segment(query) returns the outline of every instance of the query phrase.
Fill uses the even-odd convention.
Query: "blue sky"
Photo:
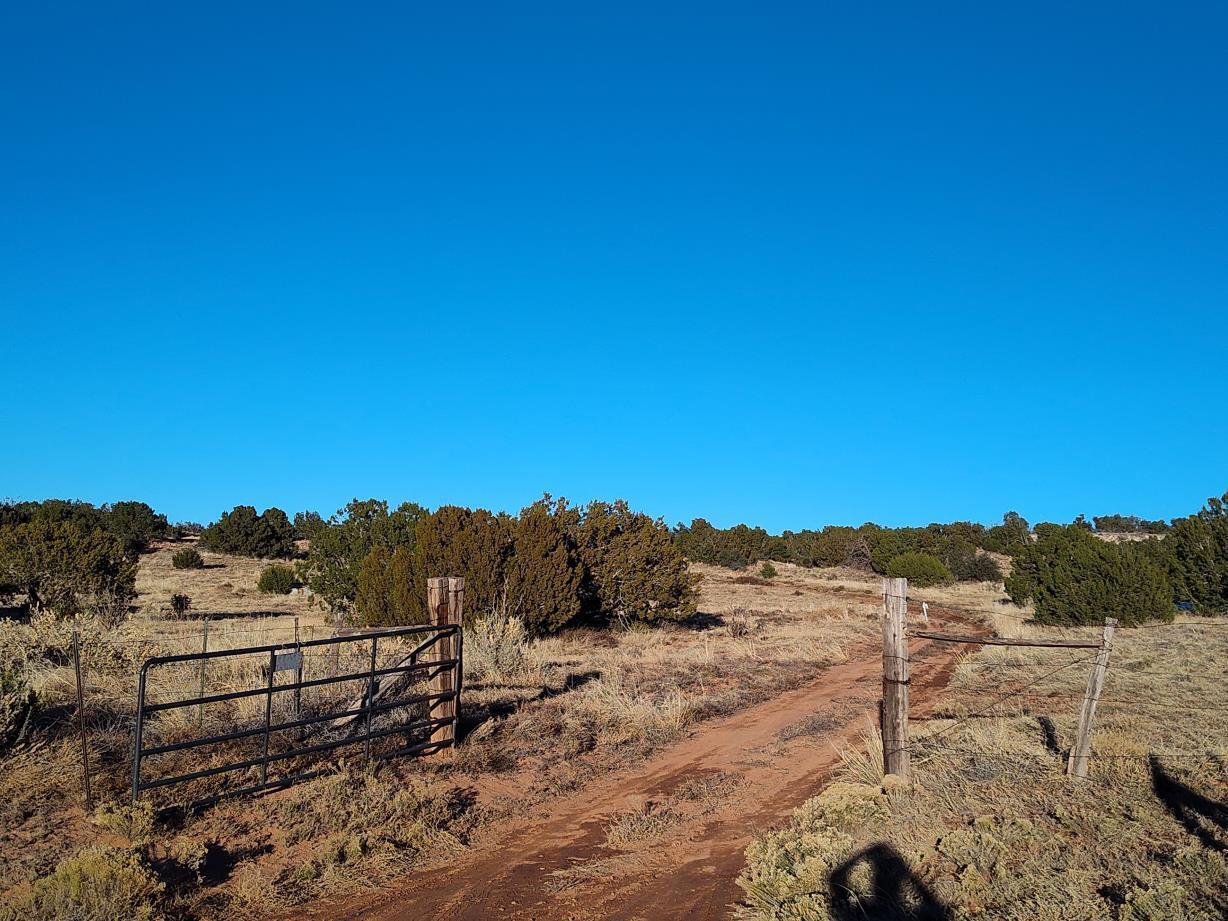
[[[1116,511],[1163,517],[1187,513],[1228,487],[1228,376],[1222,354],[1228,327],[1228,62],[1224,5],[770,4],[447,5],[449,4],[6,4],[0,21],[0,311],[3,319],[1,496],[147,500],[174,519],[210,520],[236,503],[331,510],[357,495],[516,509],[546,491],[576,499],[623,497],[657,516],[795,529],[832,523],[996,520],[1006,508],[1051,521]]]

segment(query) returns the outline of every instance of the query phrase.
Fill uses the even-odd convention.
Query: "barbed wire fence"
[[[1086,781],[1091,763],[1142,762],[1156,770],[1157,758],[1225,767],[1228,760],[1221,754],[1198,750],[1149,747],[1145,754],[1095,753],[1092,747],[1098,706],[1123,707],[1129,715],[1172,716],[1172,712],[1228,714],[1228,705],[1149,700],[1101,694],[1118,622],[1107,617],[1099,642],[1069,640],[1075,628],[1058,628],[1058,637],[1016,638],[952,634],[907,629],[908,591],[906,579],[883,579],[884,680],[880,724],[885,772],[908,775],[914,755],[918,764],[937,759],[968,758],[1004,762],[1004,771],[1023,770],[1020,760],[1052,767],[1052,761],[1036,753],[1000,752],[942,743],[977,719],[1003,715],[1003,709],[1014,704],[1082,702],[1073,744],[1062,749],[1054,737],[1046,745],[1066,762],[1066,775]],[[1057,650],[1084,650],[1091,653],[1035,662],[966,660],[960,666],[989,677],[959,690],[974,699],[988,701],[938,730],[915,739],[909,734],[908,703],[911,659],[906,642],[912,638],[944,643]],[[1119,670],[1126,675],[1168,678],[1179,683],[1201,679],[1224,683],[1228,672],[1158,670],[1125,666]],[[1081,694],[1042,685],[1081,665],[1089,667],[1087,691]],[[1143,625],[1133,629],[1153,629],[1174,627],[1225,628],[1228,622],[1182,621]],[[999,669],[1015,671],[1016,681],[993,681],[992,676]],[[1025,617],[994,612],[995,616],[1040,626]],[[1021,673],[1025,670],[1047,669],[1039,675]]]

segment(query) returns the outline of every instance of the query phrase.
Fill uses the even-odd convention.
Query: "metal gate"
[[[463,670],[462,629],[455,623],[385,629],[290,644],[274,644],[150,658],[140,668],[134,734],[131,794],[134,803],[143,791],[189,784],[184,798],[195,804],[280,787],[321,774],[330,766],[318,756],[361,745],[364,760],[383,759],[437,751],[455,745]],[[217,789],[217,777],[228,781],[237,774],[244,778],[238,786],[225,782]],[[181,696],[184,686],[197,688],[194,696]]]

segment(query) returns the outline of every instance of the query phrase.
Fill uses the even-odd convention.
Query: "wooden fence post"
[[[463,578],[434,577],[427,580],[428,614],[432,624],[441,626],[459,622],[463,600]],[[431,703],[428,718],[453,721],[437,727],[431,733],[430,742],[442,746],[455,741],[456,700],[451,697]],[[430,674],[429,691],[430,695],[449,694],[454,691],[455,670],[451,666],[435,668]],[[439,662],[455,658],[457,647],[454,637],[449,635],[440,638],[428,651],[428,661]]]
[[[910,757],[908,735],[909,664],[905,626],[907,611],[907,578],[883,579],[884,612],[883,625],[883,683],[882,732],[884,767],[886,773],[908,776],[910,772]]]
[[[1102,639],[1090,671],[1087,690],[1080,716],[1075,741],[1070,753],[1067,768],[1067,775],[1084,779],[1088,772],[1088,763],[1091,757],[1093,727],[1096,709],[1106,673],[1114,634],[1118,621],[1112,618],[1105,618]]]

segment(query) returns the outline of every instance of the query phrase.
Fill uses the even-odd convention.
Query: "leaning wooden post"
[[[1102,639],[1089,675],[1087,690],[1080,716],[1074,744],[1070,753],[1067,768],[1067,775],[1080,778],[1087,776],[1092,746],[1092,735],[1096,710],[1107,669],[1114,634],[1118,621],[1112,618],[1105,618]]]
[[[910,758],[908,738],[908,701],[909,667],[906,630],[907,600],[907,578],[883,579],[884,612],[883,625],[883,687],[882,732],[884,767],[885,773],[908,776],[910,772]]]
[[[429,720],[450,720],[447,724],[434,727],[429,741],[441,747],[454,739],[455,700],[450,696],[453,689],[453,668],[443,666],[430,669],[428,694],[433,695],[450,695],[445,699],[432,701],[429,710]],[[450,580],[444,577],[435,577],[427,579],[427,593],[428,615],[430,623],[437,626],[444,626],[452,624]],[[455,644],[450,634],[439,637],[426,652],[425,661],[435,663],[453,659],[455,651]],[[461,583],[463,593],[463,580],[457,580]]]

